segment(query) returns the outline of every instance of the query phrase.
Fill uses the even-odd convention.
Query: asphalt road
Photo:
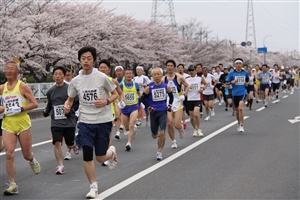
[[[263,108],[262,103],[254,103],[252,112],[245,108],[245,133],[238,133],[236,129],[236,121],[229,111],[224,111],[224,106],[215,105],[216,116],[212,117],[210,121],[201,120],[201,128],[205,135],[204,139],[192,137],[193,130],[189,122],[187,127],[185,137],[181,140],[176,133],[179,149],[170,149],[171,141],[168,135],[166,144],[163,152],[164,160],[159,162],[155,158],[157,148],[156,141],[152,139],[149,127],[143,125],[139,127],[130,152],[125,151],[126,137],[122,135],[121,141],[114,138],[113,142],[117,149],[119,163],[117,168],[111,171],[97,163],[96,168],[96,174],[99,185],[99,198],[114,199],[299,199],[299,120],[294,120],[295,117],[300,116],[299,107],[299,89],[292,94],[282,94],[278,104],[270,102],[268,108]],[[64,162],[66,173],[62,175],[55,175],[56,162],[51,141],[50,122],[48,118],[46,119],[32,120],[33,144],[33,151],[42,168],[42,172],[37,175],[33,174],[28,164],[23,158],[20,151],[15,152],[15,160],[17,168],[16,181],[19,187],[19,194],[12,196],[0,196],[0,199],[84,199],[89,187],[82,165],[82,154],[76,156],[72,153],[72,160]],[[5,168],[5,155],[2,151],[0,158],[1,162],[1,188],[2,192],[7,186],[8,180]]]

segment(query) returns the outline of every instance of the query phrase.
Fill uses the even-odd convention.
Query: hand
[[[237,80],[234,80],[230,83],[235,84],[236,84]]]
[[[67,114],[70,112],[71,108],[69,105],[65,104],[64,107],[64,113]]]
[[[149,105],[148,110],[151,114],[154,114],[156,110],[156,109],[150,106]]]
[[[205,88],[202,88],[197,92],[202,93],[203,93],[204,89]]]
[[[122,101],[121,100],[118,104],[118,106],[120,109],[124,109],[126,106],[126,104]]]
[[[94,102],[94,106],[95,104],[96,108],[100,108],[106,106],[107,104],[107,100],[104,99],[103,101],[101,98],[99,98],[95,100],[97,101]]]
[[[172,105],[170,103],[167,108],[168,113],[169,112],[172,112]]]
[[[182,101],[186,100],[185,99],[185,97],[186,96],[183,95],[179,96],[179,100]]]
[[[43,111],[43,113],[44,117],[48,117],[49,115],[49,114],[46,110],[45,108]]]
[[[21,108],[17,106],[12,106],[14,107],[9,107],[9,108],[6,114],[9,116],[14,115],[21,113]]]

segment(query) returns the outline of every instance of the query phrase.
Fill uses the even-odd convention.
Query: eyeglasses
[[[7,70],[5,71],[14,71],[18,69],[11,67],[9,67],[11,68],[7,67],[3,69]]]

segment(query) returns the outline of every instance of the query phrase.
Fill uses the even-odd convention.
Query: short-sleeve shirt
[[[226,82],[231,82],[233,80],[237,80],[237,83],[233,84],[232,85],[232,96],[241,96],[247,94],[247,90],[245,86],[246,80],[249,79],[248,72],[244,70],[238,72],[235,70],[229,73],[226,79]]]
[[[270,72],[268,70],[265,74],[262,70],[261,72],[259,72],[256,78],[261,77],[263,78],[257,80],[261,81],[260,82],[260,84],[269,84],[270,80],[271,75],[272,76]]]

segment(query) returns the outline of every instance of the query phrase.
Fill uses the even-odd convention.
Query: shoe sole
[[[115,137],[116,139],[120,139],[120,138],[117,134]]]
[[[56,175],[61,175],[65,173],[66,172],[56,172]]]
[[[130,151],[131,149],[132,148],[128,145],[126,145],[125,149],[127,150],[125,151]]]
[[[5,196],[9,196],[18,194],[18,190],[17,192],[11,192],[5,191],[3,193]]]

